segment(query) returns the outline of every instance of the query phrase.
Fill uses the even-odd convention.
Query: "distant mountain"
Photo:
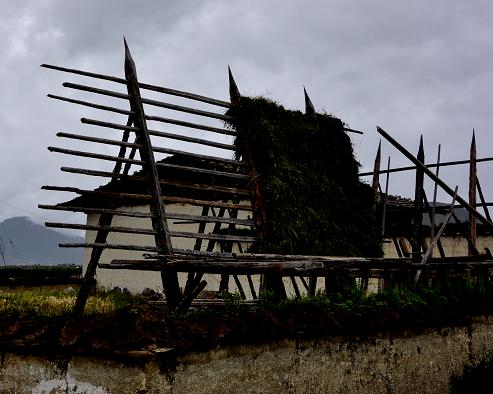
[[[0,252],[0,265],[4,264],[3,256],[7,265],[33,264],[51,265],[56,264],[82,264],[83,254],[83,249],[67,248],[60,248],[57,244],[62,243],[84,242],[84,238],[77,236],[70,236],[47,228],[41,225],[33,223],[28,217],[14,217],[5,220],[0,223]]]

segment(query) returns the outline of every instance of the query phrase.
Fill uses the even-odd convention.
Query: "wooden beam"
[[[228,120],[231,118],[225,115],[197,109],[173,104],[150,99],[142,98],[143,104],[159,107],[200,116],[222,120]],[[62,86],[77,90],[84,91],[120,99],[129,100],[129,95],[113,91],[77,84],[65,82]],[[228,131],[223,129],[218,129],[222,132]],[[173,123],[173,119],[171,122],[163,121],[166,123]],[[145,119],[150,120],[148,116],[147,114]],[[76,103],[78,104],[87,105],[80,102]],[[193,127],[197,129],[201,127]]]
[[[139,87],[143,89],[190,99],[226,108],[229,108],[230,104],[229,102],[191,93],[144,83],[139,83]],[[57,66],[54,65],[42,64],[41,67],[55,70],[90,77],[122,84],[127,84],[125,79],[107,75],[95,73],[79,70]]]
[[[478,177],[476,177],[476,180],[477,190],[480,198],[481,204],[480,206],[482,206],[484,210],[486,217],[489,221],[492,221],[488,208],[488,204],[489,205],[491,204],[486,203],[481,186]]]
[[[418,262],[421,258],[422,221],[423,201],[423,190],[424,174],[421,168],[417,167],[416,172],[415,190],[414,209],[413,238],[412,251],[414,260]],[[421,135],[417,159],[419,162],[424,163],[425,159],[424,153],[423,140]]]
[[[241,162],[233,159],[228,159],[220,157],[199,154],[183,151],[162,147],[153,146],[154,152],[170,154],[177,156],[184,156],[199,160],[206,160],[236,167],[246,167],[246,163]],[[57,137],[65,138],[110,145],[130,147],[138,149],[141,145],[125,141],[115,140],[70,133],[61,132],[57,133]]]
[[[449,210],[439,230],[436,235],[432,240],[429,246],[424,254],[420,264],[425,265],[428,261],[431,256],[432,258],[433,248],[437,245],[444,230],[452,216],[456,197],[457,195],[458,188],[456,185],[454,196],[451,203]],[[415,287],[419,280],[421,274],[421,270],[418,270],[415,275],[414,281]]]
[[[166,219],[165,205],[161,193],[161,186],[159,182],[159,177],[148,130],[139,86],[136,68],[126,41],[124,39],[125,53],[125,75],[126,83],[131,109],[134,114],[134,122],[136,130],[136,143],[143,145],[143,148],[139,149],[140,156],[144,162],[144,169],[149,180],[148,184],[152,199],[150,206],[153,216],[151,219],[153,227],[156,233],[155,237],[155,243],[159,254],[166,255],[172,255],[172,247],[171,238]],[[161,273],[162,275],[163,285],[168,305],[172,308],[176,308],[180,302],[181,296],[177,274],[170,271],[164,266]]]
[[[387,172],[386,176],[385,191],[383,204],[382,215],[382,237],[385,237],[386,219],[386,215],[388,198],[389,178],[390,174]],[[390,168],[390,155],[388,158],[387,168]]]
[[[476,182],[477,178],[476,157],[477,159],[476,145],[474,129],[473,131],[470,149],[470,155],[469,178],[469,204],[476,210],[476,205],[477,195],[476,197],[477,186]],[[471,240],[475,247],[477,242],[477,224],[476,217],[469,212],[469,233]],[[473,254],[473,250],[469,247],[469,255]]]
[[[432,206],[431,216],[430,220],[431,226],[431,237],[429,238],[433,239],[434,237],[435,231],[435,227],[436,211],[437,193],[438,189],[438,185],[435,181],[434,186],[434,188]],[[436,171],[435,174],[438,178],[439,175],[440,163],[441,148],[441,144],[439,144],[438,147],[436,167]],[[433,249],[431,252],[431,257],[433,257]]]
[[[452,161],[440,163],[433,163],[424,165],[428,168],[433,168],[439,166],[445,167],[448,166],[460,165],[465,164],[469,164],[471,160],[461,160],[457,161]],[[416,168],[416,166],[404,166],[406,167],[401,167],[390,169],[389,172],[394,173],[392,172],[414,171]],[[477,158],[476,163],[493,161],[493,157],[487,157],[483,158]],[[368,176],[373,175],[373,171],[369,172],[364,172],[357,174],[360,176]],[[386,170],[381,170],[379,174],[383,174],[387,172]]]
[[[375,158],[372,184],[373,198],[373,203],[372,208],[374,213],[376,213],[377,208],[379,200],[379,177],[381,161],[381,142],[380,140]]]
[[[234,146],[230,144],[226,144],[208,140],[191,137],[186,136],[172,133],[148,129],[148,134],[154,136],[170,139],[198,144],[217,148],[227,150],[235,150]],[[128,130],[132,132],[137,132],[136,128],[114,123],[108,122],[85,118],[81,118],[81,122],[85,124],[89,124],[108,128],[112,129],[123,130]]]

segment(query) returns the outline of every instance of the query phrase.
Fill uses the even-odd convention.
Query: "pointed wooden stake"
[[[161,193],[161,187],[158,174],[152,145],[148,131],[137,75],[136,67],[129,50],[126,40],[124,38],[125,52],[125,76],[131,109],[134,114],[134,125],[136,129],[136,142],[142,146],[139,150],[140,156],[144,163],[144,169],[148,178],[148,184],[149,190],[153,198],[150,204],[150,209],[153,214],[152,221],[153,228],[156,233],[155,240],[156,246],[160,254],[169,256],[172,252],[172,247],[170,235],[166,219],[164,202]],[[175,308],[181,300],[181,293],[178,281],[177,273],[164,268],[161,272],[164,290],[167,302],[170,307]]]
[[[373,212],[376,212],[377,207],[379,200],[379,179],[381,160],[381,141],[380,139],[375,159],[374,166],[372,186],[374,200],[373,201],[373,207],[372,205]]]
[[[239,104],[239,103],[241,96],[231,71],[230,67],[228,65],[229,85],[229,91],[231,104],[235,105]]]
[[[470,149],[470,157],[469,180],[469,204],[476,210],[476,193],[477,187],[476,183],[477,179],[477,175],[476,158],[477,160],[476,150],[475,133],[473,128],[473,131]],[[477,224],[476,217],[469,212],[469,234],[473,245],[476,246],[477,236]],[[473,251],[472,248],[469,248],[469,255],[473,255]]]
[[[304,91],[305,103],[305,114],[309,116],[314,116],[316,115],[316,111],[313,104],[308,95],[305,87],[303,87]]]

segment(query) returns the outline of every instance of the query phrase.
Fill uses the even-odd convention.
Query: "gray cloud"
[[[303,109],[302,85],[306,86],[316,108],[339,116],[352,127],[366,131],[364,136],[353,136],[354,145],[363,168],[371,168],[379,137],[374,128],[381,125],[412,151],[416,151],[420,133],[424,135],[428,161],[435,157],[437,144],[442,142],[443,160],[466,159],[472,128],[476,129],[479,156],[489,156],[492,93],[489,88],[493,83],[493,55],[491,46],[493,5],[486,1],[466,2],[436,1],[393,2],[325,1],[179,1],[78,1],[46,0],[42,1],[8,2],[3,5],[0,21],[1,42],[4,55],[0,58],[2,146],[3,183],[0,192],[0,219],[27,212],[37,220],[53,216],[36,208],[38,202],[58,202],[70,196],[39,191],[40,186],[47,183],[95,186],[94,182],[59,173],[58,169],[64,162],[94,168],[100,164],[51,154],[45,149],[47,145],[61,144],[54,135],[58,131],[93,130],[79,124],[79,117],[89,114],[102,119],[102,114],[44,98],[47,93],[79,96],[59,86],[64,81],[78,82],[84,79],[38,68],[40,63],[51,63],[117,75],[123,72],[122,35],[127,37],[142,80],[224,99],[228,97],[226,66],[230,64],[243,94],[266,95],[293,109]],[[412,195],[409,172],[406,176],[392,176],[390,189],[393,193]],[[467,172],[458,168],[442,172],[447,182],[459,185],[464,196]],[[384,156],[391,155],[393,165],[407,164],[400,154],[384,142]],[[479,171],[487,197],[493,193],[493,185],[487,185],[488,164],[483,164]]]

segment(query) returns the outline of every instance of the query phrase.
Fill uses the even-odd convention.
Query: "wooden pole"
[[[130,98],[130,103],[131,109],[134,114],[134,123],[136,130],[136,143],[141,144],[143,147],[139,149],[140,156],[145,164],[143,165],[148,179],[148,186],[153,198],[150,204],[150,209],[153,214],[152,221],[153,228],[156,232],[155,241],[158,252],[163,255],[172,255],[172,249],[171,239],[166,221],[165,208],[161,193],[161,188],[152,146],[147,127],[146,119],[141,97],[135,64],[130,53],[126,40],[124,38],[125,52],[125,74],[127,85],[127,91]],[[163,268],[161,275],[165,294],[168,305],[173,308],[177,307],[181,298],[181,292],[179,286],[177,273]]]
[[[420,264],[424,265],[432,255],[433,249],[437,245],[444,230],[449,221],[453,214],[454,207],[455,201],[457,194],[458,187],[456,185],[454,196],[448,212],[437,234],[431,242],[429,247],[424,254]],[[418,281],[421,274],[421,270],[417,270],[415,276],[414,281],[415,287]]]
[[[387,202],[388,198],[389,178],[390,174],[391,173],[387,172],[386,177],[385,191],[384,198],[382,214],[382,237],[386,236],[385,235],[386,218]],[[388,158],[388,162],[387,169],[391,168],[390,167],[390,155]]]
[[[476,185],[477,177],[477,172],[476,161],[477,155],[474,128],[473,131],[470,149],[470,155],[469,178],[469,204],[476,210],[476,203],[477,195],[476,197],[477,183]],[[476,247],[477,237],[477,224],[476,217],[469,212],[469,234],[472,242]],[[473,254],[472,248],[469,248],[469,255]]]
[[[483,207],[486,217],[489,221],[492,221],[488,208],[487,204],[485,200],[481,186],[478,177],[476,177],[476,181],[477,189],[480,199],[481,203],[482,208]]]
[[[427,198],[425,190],[423,190],[423,202],[426,208],[430,222],[431,224],[432,220],[432,209]],[[443,258],[445,257],[445,253],[442,245],[440,240],[438,240],[437,246],[441,257]],[[427,250],[427,247],[425,247],[425,250]]]
[[[423,170],[417,167],[416,171],[415,192],[414,208],[415,212],[414,215],[413,234],[412,255],[413,259],[417,261],[421,259],[421,243],[422,233],[421,229],[422,225],[422,211],[423,207],[422,203],[423,199],[423,189],[424,175]],[[417,156],[417,160],[424,164],[424,156],[423,139],[421,135],[420,140],[419,148]]]
[[[432,172],[422,163],[418,160],[383,129],[379,127],[376,128],[378,132],[407,158],[417,166],[421,168],[427,176],[437,183],[444,191],[452,197],[454,196],[454,191],[443,181],[439,178]],[[472,214],[486,226],[490,231],[493,230],[493,223],[488,220],[469,204],[465,199],[458,195],[457,195],[456,199],[466,210]]]
[[[469,164],[471,160],[461,160],[457,161],[453,161],[438,163],[430,163],[426,164],[426,168],[432,168],[437,167],[438,164],[441,167],[452,166],[456,165]],[[392,173],[397,172],[414,171],[416,168],[416,166],[407,166],[405,167],[401,167],[393,168],[388,171]],[[476,163],[485,162],[489,162],[493,161],[493,157],[487,157],[481,158],[476,159]],[[373,176],[373,170],[368,172],[364,172],[357,174],[360,176]],[[386,174],[387,170],[381,170],[379,174]]]
[[[375,212],[376,214],[377,207],[379,200],[379,178],[381,159],[381,142],[380,140],[375,158],[372,184],[373,196],[373,203],[372,208],[374,213]]]
[[[435,228],[435,222],[436,204],[438,185],[435,181],[434,185],[434,189],[432,205],[431,220],[431,233],[430,238],[434,240]],[[439,176],[440,162],[441,148],[441,144],[438,145],[436,173],[435,171],[435,173],[437,177]],[[433,249],[431,252],[431,257],[433,257]]]
[[[78,316],[82,316],[90,293],[95,283],[94,279],[99,261],[105,248],[95,247],[91,251],[91,255],[80,287],[77,296],[73,311],[74,315]],[[98,220],[98,227],[106,227],[111,225],[113,218],[113,213],[100,213]],[[102,244],[106,243],[109,232],[108,230],[98,230],[94,242],[97,244]],[[114,167],[112,180],[116,180],[122,169],[122,161],[117,161]],[[123,144],[119,149],[118,158],[125,158],[126,148]],[[122,142],[127,143],[129,138],[129,131],[125,130],[122,138]],[[133,123],[133,115],[128,115],[127,126],[131,126]],[[128,172],[130,167],[125,166],[123,173],[125,176]],[[116,207],[112,201],[110,208],[114,209]]]

